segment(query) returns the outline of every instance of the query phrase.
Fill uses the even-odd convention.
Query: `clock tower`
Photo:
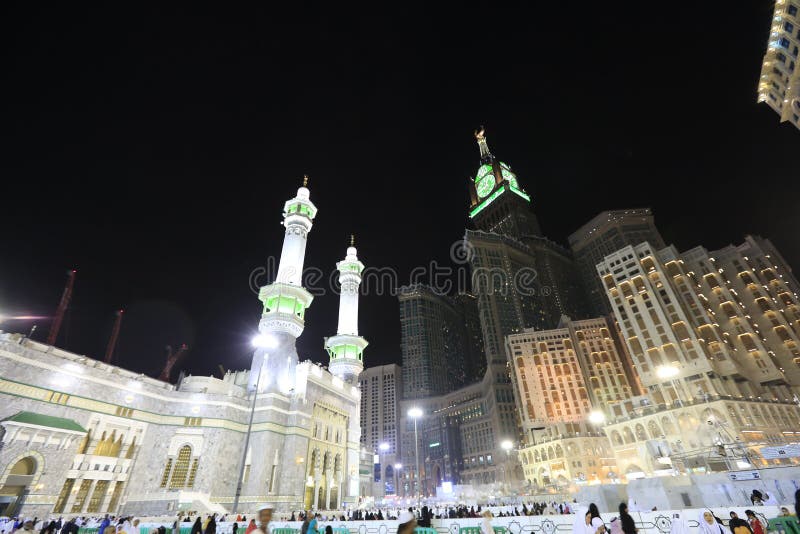
[[[480,166],[474,178],[470,178],[468,183],[471,202],[469,214],[477,229],[518,238],[525,236],[542,236],[538,221],[530,206],[531,197],[519,186],[516,175],[507,164],[496,159],[489,150],[484,129],[482,128],[474,133],[480,149]]]

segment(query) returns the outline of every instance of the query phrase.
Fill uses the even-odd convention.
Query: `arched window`
[[[189,470],[191,457],[191,447],[188,445],[184,445],[179,451],[175,462],[175,466],[171,475],[169,487],[172,489],[185,487]]]
[[[645,441],[647,440],[647,436],[645,432],[644,428],[641,424],[637,424],[635,428],[635,431],[637,440],[641,441]]]
[[[648,430],[652,439],[657,439],[663,437],[662,433],[656,422],[651,420],[648,424]]]
[[[134,437],[131,442],[130,446],[129,446],[125,456],[126,459],[131,459],[134,457],[136,449],[136,438]]]
[[[635,440],[633,433],[629,427],[624,427],[623,432],[624,443],[627,444],[633,443]]]

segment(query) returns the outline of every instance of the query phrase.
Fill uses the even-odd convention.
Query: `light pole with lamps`
[[[662,365],[657,367],[656,372],[657,377],[663,380],[667,380],[675,392],[678,402],[683,405],[683,400],[678,386],[676,383],[675,378],[681,371],[673,365]]]
[[[380,481],[382,485],[382,489],[381,493],[385,498],[386,492],[385,470],[383,464],[383,457],[386,452],[390,449],[390,444],[386,442],[381,442],[378,446],[378,452],[380,471]]]
[[[242,458],[239,472],[234,501],[232,509],[232,513],[237,513],[242,489],[246,460],[252,428],[257,397],[259,390],[260,381],[263,370],[264,361],[267,359],[265,353],[265,358],[262,358],[259,368],[252,401]],[[277,345],[277,341],[274,337],[264,334],[258,334],[252,340],[252,344],[254,348],[254,352],[260,349],[267,348],[273,348]]]
[[[418,440],[417,421],[423,414],[422,409],[415,407],[408,410],[408,416],[414,420],[415,451],[416,475],[417,491],[418,509],[421,505],[421,477],[418,452]]]
[[[510,494],[510,487],[509,476],[508,472],[510,465],[510,453],[514,446],[513,442],[507,439],[502,441],[500,445],[502,449],[506,452],[506,459],[504,471],[504,481],[506,485],[506,491]]]
[[[402,480],[400,474],[403,467],[403,463],[394,463],[394,477],[395,491],[395,495],[400,496],[399,488],[399,484]]]

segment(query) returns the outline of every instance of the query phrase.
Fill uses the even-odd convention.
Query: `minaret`
[[[364,265],[358,258],[352,235],[351,242],[347,250],[345,259],[337,263],[341,288],[337,335],[325,339],[325,347],[330,356],[329,370],[336,376],[349,383],[355,383],[360,373],[363,369],[363,352],[368,343],[363,337],[358,336],[358,296]]]
[[[294,388],[295,380],[294,374],[298,359],[295,345],[296,339],[303,333],[305,312],[314,297],[302,287],[302,274],[307,240],[317,209],[310,200],[310,192],[307,186],[309,177],[305,176],[302,187],[297,190],[297,195],[285,203],[283,211],[285,234],[276,281],[260,289],[259,298],[263,303],[263,311],[259,326],[260,337],[266,341],[254,353],[248,388],[254,389],[260,369],[261,375],[259,390],[277,390],[287,394]]]

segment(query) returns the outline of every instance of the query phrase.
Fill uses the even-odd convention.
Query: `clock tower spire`
[[[477,173],[469,187],[471,204],[469,214],[479,230],[503,234],[516,238],[526,235],[540,236],[541,232],[536,218],[530,209],[531,198],[518,184],[516,175],[509,165],[495,158],[489,149],[484,129],[482,125],[474,134],[480,153],[480,165]]]

